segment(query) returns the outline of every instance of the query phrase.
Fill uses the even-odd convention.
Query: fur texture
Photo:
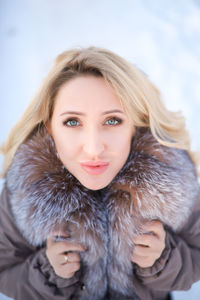
[[[130,154],[125,165],[109,185],[101,191],[92,191],[85,188],[62,164],[56,154],[54,142],[43,127],[20,146],[7,173],[6,182],[11,195],[11,206],[16,222],[24,237],[34,246],[39,246],[44,244],[48,236],[56,230],[63,229],[69,234],[69,240],[82,243],[87,251],[81,254],[82,268],[82,280],[86,286],[86,293],[77,299],[106,299],[106,294],[109,290],[110,299],[138,299],[134,292],[134,287],[132,282],[133,272],[133,265],[129,259],[134,247],[132,239],[137,233],[142,232],[142,225],[144,221],[158,219],[175,231],[179,231],[187,219],[198,192],[199,187],[194,166],[186,152],[181,150],[174,149],[160,145],[153,137],[149,130],[144,128],[138,128],[133,141]]]

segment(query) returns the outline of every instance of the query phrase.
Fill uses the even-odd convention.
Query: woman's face
[[[93,190],[97,190],[106,187],[120,170],[126,161],[129,155],[131,142],[134,132],[134,128],[130,123],[126,114],[121,104],[112,87],[107,85],[102,77],[86,76],[80,76],[67,82],[61,86],[55,100],[55,104],[50,127],[50,131],[55,143],[58,154],[60,159],[66,168],[87,188]]]

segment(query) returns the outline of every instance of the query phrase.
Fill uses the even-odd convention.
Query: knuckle
[[[80,262],[80,255],[77,253],[73,253],[73,260],[77,262]]]
[[[80,269],[80,264],[81,263],[77,262],[75,263],[74,264],[74,271],[76,271]]]

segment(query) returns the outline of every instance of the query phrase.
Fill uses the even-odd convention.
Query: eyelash
[[[112,120],[116,121],[115,122],[115,124],[107,124],[105,125],[112,126],[117,126],[121,124],[122,124],[123,120],[119,118],[115,117],[111,117],[111,118],[106,121],[106,122]],[[64,124],[65,126],[73,128],[73,127],[77,127],[80,125],[76,126],[78,125],[68,125],[68,122],[74,121],[79,122],[77,118],[71,118],[67,119],[67,120],[63,122],[63,126]],[[116,123],[117,121],[117,125]]]

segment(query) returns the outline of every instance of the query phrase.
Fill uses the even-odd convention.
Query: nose
[[[105,147],[102,136],[101,135],[98,130],[96,130],[93,128],[85,132],[85,133],[83,141],[83,150],[89,159],[93,160],[97,160],[101,155],[103,152],[105,148]]]

